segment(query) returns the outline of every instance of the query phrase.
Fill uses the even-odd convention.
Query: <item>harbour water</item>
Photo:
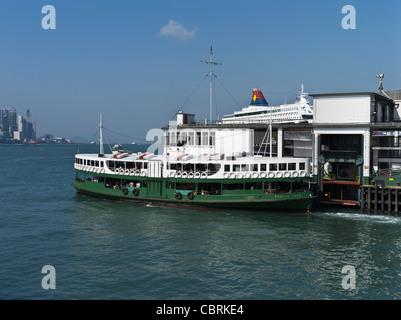
[[[363,214],[358,210],[346,208],[315,209],[311,213],[265,212],[179,208],[105,200],[77,195],[71,184],[75,176],[73,165],[75,152],[98,152],[97,146],[85,145],[58,145],[12,146],[0,145],[0,299],[140,299],[159,300],[178,299],[193,300],[204,299],[251,300],[280,299],[401,299],[401,216]],[[46,274],[41,271],[46,264],[54,267],[56,288],[45,290],[41,285]],[[355,288],[345,289],[341,282],[346,275],[341,271],[345,265],[355,268]],[[129,146],[138,149],[142,146]]]

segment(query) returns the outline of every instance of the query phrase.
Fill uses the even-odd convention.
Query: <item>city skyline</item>
[[[36,122],[31,119],[30,109],[26,110],[26,114],[25,118],[21,115],[17,113],[16,107],[11,107],[7,109],[0,109],[0,143],[13,142],[28,142],[36,140]]]
[[[186,1],[151,1],[136,3],[129,1],[34,1],[21,0],[0,3],[0,38],[3,50],[0,61],[0,107],[15,106],[20,110],[34,110],[35,120],[39,123],[38,136],[48,133],[68,137],[82,136],[89,141],[96,132],[101,112],[106,127],[131,137],[145,138],[147,130],[165,126],[178,110],[195,114],[198,121],[209,117],[208,66],[199,60],[209,60],[209,47],[213,45],[214,59],[223,65],[215,67],[213,119],[219,118],[249,104],[253,87],[260,87],[270,106],[294,101],[302,83],[309,93],[372,91],[376,92],[378,84],[377,74],[384,73],[383,90],[401,89],[401,68],[399,63],[401,19],[401,3],[391,0],[379,4],[373,1],[289,1],[257,1],[250,3],[235,1],[204,2]],[[55,6],[55,29],[43,29],[41,20],[47,15],[41,11],[45,5]],[[341,10],[350,5],[355,8],[355,29],[345,29],[343,21],[348,15]],[[123,141],[134,140],[122,136]]]

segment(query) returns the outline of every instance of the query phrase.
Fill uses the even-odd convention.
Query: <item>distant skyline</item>
[[[260,87],[269,105],[294,102],[302,82],[309,93],[377,91],[378,83],[377,74],[382,73],[384,90],[401,89],[401,0],[375,1],[336,0],[330,1],[307,0],[268,1],[170,1],[88,0],[84,1],[38,0],[9,0],[0,2],[0,109],[14,107],[19,110],[29,110],[37,123],[37,137],[47,133],[70,138],[80,136],[89,140],[96,133],[100,112],[106,127],[131,137],[145,138],[148,129],[165,127],[178,110],[196,114],[196,119],[203,121],[209,117],[209,79],[204,76],[209,71],[208,66],[199,60],[209,60],[209,47],[213,45],[214,59],[223,64],[214,68],[218,78],[215,82],[214,119],[249,105],[253,87]],[[56,29],[43,30],[41,22],[46,15],[41,12],[44,5],[53,5],[56,11]],[[342,7],[352,5],[355,9],[355,29],[344,29]],[[122,143],[133,139],[121,136]],[[109,140],[118,141],[117,136],[110,136]]]

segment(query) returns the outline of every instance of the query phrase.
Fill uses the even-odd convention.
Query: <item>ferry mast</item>
[[[203,62],[210,65],[210,69],[209,74],[207,74],[205,75],[210,77],[210,120],[209,118],[210,124],[212,121],[212,101],[213,83],[213,77],[217,77],[217,76],[213,74],[213,65],[222,65],[222,63],[214,62],[212,59],[213,52],[212,50],[212,46],[210,46],[210,60],[208,61],[201,60],[200,62]]]

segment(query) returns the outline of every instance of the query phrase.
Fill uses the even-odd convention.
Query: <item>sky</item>
[[[209,49],[213,45],[213,59],[223,64],[215,67],[213,114],[214,120],[250,104],[253,87],[260,87],[270,105],[294,102],[302,82],[309,93],[358,92],[377,91],[378,83],[377,74],[384,73],[383,85],[385,90],[401,89],[401,0],[372,1],[368,0],[281,0],[242,1],[230,0],[179,1],[161,0],[84,0],[1,0],[0,8],[0,109],[14,107],[24,116],[28,108],[36,122],[38,136],[49,133],[69,138],[82,137],[89,140],[96,134],[101,112],[105,127],[123,135],[110,137],[111,141],[121,139],[121,143],[145,138],[149,130],[166,126],[179,110],[194,114],[199,121],[209,117],[209,66],[199,60],[209,60]],[[49,25],[48,11],[42,12],[44,5],[52,5],[55,10],[55,29],[43,29],[42,20]],[[343,29],[343,20],[350,25],[350,11],[342,12],[343,6],[352,5],[355,11],[355,29]]]

